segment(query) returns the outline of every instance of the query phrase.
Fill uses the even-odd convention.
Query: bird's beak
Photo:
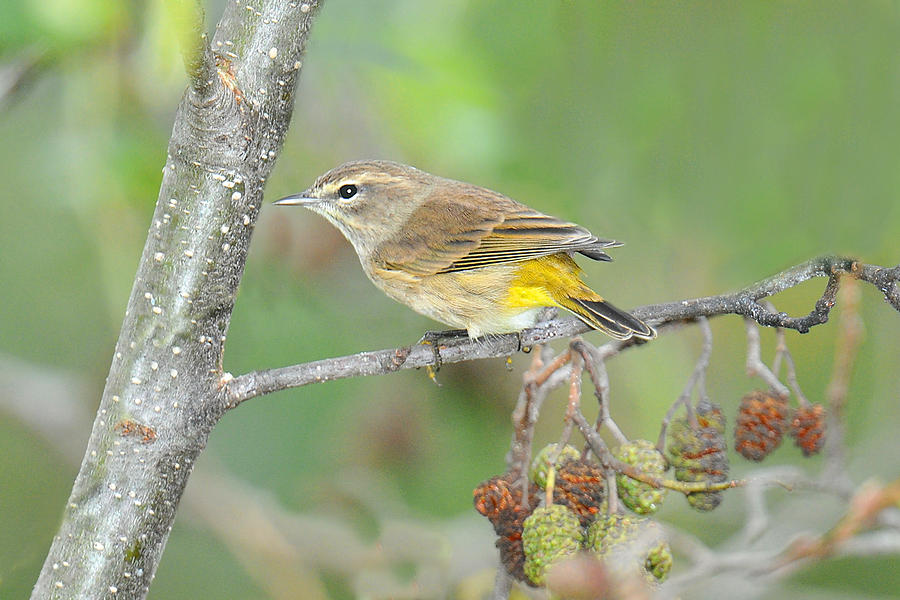
[[[319,203],[321,199],[309,197],[302,194],[299,195],[289,196],[273,202],[274,205],[285,206],[290,206],[307,205]]]

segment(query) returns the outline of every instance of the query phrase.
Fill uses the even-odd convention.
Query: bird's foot
[[[440,349],[469,338],[467,330],[454,329],[456,330],[436,331],[427,331],[416,344],[426,345],[430,347],[432,351],[434,360],[433,364],[426,365],[426,371],[429,377],[436,385],[440,385],[436,378],[436,374],[440,369],[442,365],[442,361],[440,353]]]

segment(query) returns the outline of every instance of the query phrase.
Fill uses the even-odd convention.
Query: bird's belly
[[[518,264],[494,266],[457,272],[436,274],[420,279],[405,277],[372,277],[372,281],[390,297],[435,320],[456,328],[466,329],[471,337],[478,337],[485,334],[516,332],[534,325],[542,306],[548,306],[552,304],[521,303],[517,305],[509,303],[510,286],[518,271]]]

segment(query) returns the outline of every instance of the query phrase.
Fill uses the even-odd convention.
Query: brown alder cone
[[[825,408],[820,404],[816,403],[798,407],[795,412],[791,422],[790,435],[795,438],[795,443],[802,451],[804,456],[808,457],[819,452],[824,445],[825,435]]]
[[[760,462],[780,445],[784,433],[789,425],[790,410],[785,399],[777,395],[760,390],[755,390],[743,396],[738,412],[735,428],[735,449],[748,460]]]
[[[566,461],[556,472],[553,494],[553,502],[567,507],[575,513],[583,526],[589,525],[601,511],[605,496],[605,477],[599,465],[582,459]]]
[[[473,492],[473,499],[476,510],[490,520],[498,537],[495,543],[500,553],[500,560],[510,575],[518,580],[533,585],[526,576],[524,570],[525,557],[522,541],[522,524],[539,502],[539,489],[533,484],[529,484],[528,509],[523,505],[521,486],[511,483],[515,478],[509,474],[501,476],[495,476],[479,485]]]

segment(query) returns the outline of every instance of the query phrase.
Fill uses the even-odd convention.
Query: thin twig
[[[585,370],[587,371],[595,389],[594,394],[598,401],[599,409],[596,425],[598,431],[604,427],[609,431],[619,444],[625,443],[629,440],[610,416],[610,390],[609,377],[603,360],[600,356],[597,348],[579,339],[572,342],[571,347],[579,353],[584,361]]]
[[[783,398],[788,398],[790,394],[789,389],[778,379],[776,375],[761,359],[761,348],[759,330],[757,324],[749,318],[745,318],[746,332],[747,342],[746,369],[748,376],[757,376],[764,380],[766,383],[775,393]]]
[[[695,367],[696,387],[698,394],[698,400],[709,402],[709,398],[706,388],[706,374],[709,367],[713,345],[713,340],[712,333],[707,317],[700,317],[698,321],[704,340],[701,355]]]
[[[527,437],[528,421],[530,410],[530,405],[533,400],[534,387],[528,383],[531,377],[543,368],[542,350],[539,346],[536,352],[534,352],[530,366],[523,377],[524,382],[515,407],[511,416],[513,424],[513,437],[507,459],[507,472],[512,474],[518,479],[520,475],[526,472],[530,458],[530,441]]]
[[[505,568],[501,566],[500,568],[496,569],[494,584],[490,598],[490,600],[506,600],[509,598],[513,583],[513,580]]]
[[[565,381],[571,372],[570,361],[571,353],[567,351],[553,359],[545,366],[543,351],[539,350],[535,354],[530,367],[523,377],[523,384],[516,407],[512,415],[514,429],[510,450],[507,456],[507,471],[515,480],[516,485],[521,488],[523,497],[523,506],[528,507],[527,476],[531,458],[534,429],[542,405],[550,391]]]
[[[549,468],[548,481],[546,488],[546,504],[551,505],[553,496],[553,483],[557,461],[562,451],[568,443],[574,426],[573,421],[573,414],[579,410],[581,395],[581,379],[583,367],[583,361],[578,354],[567,353],[571,358],[571,369],[569,377],[569,389],[564,427],[559,440],[555,448],[548,457]]]
[[[554,451],[550,454],[549,461],[549,465],[555,465],[563,448],[568,444],[574,426],[573,424],[572,417],[579,409],[581,397],[581,377],[583,369],[583,362],[579,355],[573,355],[572,367],[569,376],[569,391],[567,401],[567,406],[564,425],[562,433]]]
[[[604,473],[605,478],[607,505],[607,514],[612,515],[619,514],[620,510],[618,492],[618,485],[615,472],[611,470],[606,470]]]
[[[704,338],[703,348],[692,373],[682,392],[667,412],[661,424],[661,428],[656,447],[661,453],[664,446],[667,428],[679,406],[685,406],[689,422],[693,428],[697,426],[696,419],[690,400],[693,389],[698,387],[698,397],[703,400],[708,400],[705,388],[705,374],[708,368],[712,351],[712,333],[707,318],[699,318],[699,322]]]
[[[813,483],[803,471],[795,467],[781,466],[774,466],[752,474],[746,478],[745,494],[747,511],[744,527],[731,546],[738,548],[745,548],[749,547],[768,531],[772,522],[765,499],[765,493],[775,485],[790,490],[795,490],[799,488],[809,488]]]
[[[777,571],[797,562],[823,558],[834,554],[839,547],[848,540],[853,539],[856,534],[872,526],[882,511],[896,507],[900,499],[900,479],[885,485],[870,481],[859,488],[851,500],[847,512],[832,529],[815,538],[804,537],[797,540],[775,559],[770,566],[771,571]]]
[[[783,360],[786,368],[785,378],[788,384],[794,393],[800,406],[808,406],[810,403],[802,391],[796,373],[796,366],[792,356],[786,344],[784,329],[780,328],[776,330],[776,356]],[[777,365],[773,364],[773,371],[777,375],[779,370]]]

